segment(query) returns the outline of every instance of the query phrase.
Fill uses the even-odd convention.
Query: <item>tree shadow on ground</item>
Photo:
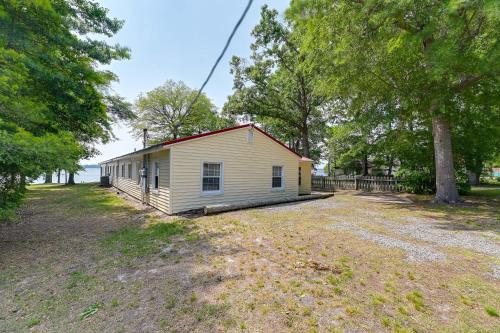
[[[40,322],[36,326],[43,331],[62,331],[66,330],[89,331],[155,331],[168,330],[189,331],[213,331],[216,326],[231,327],[235,322],[230,313],[230,304],[217,298],[220,285],[236,283],[240,277],[238,273],[227,269],[226,265],[218,262],[221,257],[245,250],[236,245],[218,245],[225,233],[199,229],[195,219],[162,220],[136,209],[108,191],[92,185],[77,185],[73,186],[53,185],[34,187],[29,192],[27,201],[23,208],[26,213],[18,224],[2,226],[0,234],[0,279],[1,283],[0,312],[5,314],[0,320],[0,325],[9,331],[23,331],[27,329],[26,314]],[[80,320],[80,314],[93,303],[102,305],[96,314],[86,320]],[[106,241],[114,237],[116,246],[107,246]]]

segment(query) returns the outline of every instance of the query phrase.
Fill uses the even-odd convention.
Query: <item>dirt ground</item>
[[[43,185],[31,186],[18,223],[0,225],[0,332],[319,332],[500,332],[500,198],[483,189],[475,196],[467,197],[464,203],[450,207],[432,204],[429,197],[369,193],[343,192],[327,199],[252,209],[201,217],[167,217],[108,190],[84,184],[73,186]]]

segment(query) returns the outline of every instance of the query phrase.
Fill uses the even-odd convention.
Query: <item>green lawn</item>
[[[193,218],[165,217],[152,210],[139,210],[113,192],[90,185],[63,186],[53,185],[31,186],[18,223],[1,226],[0,297],[0,332],[55,332],[137,332],[141,331],[196,332],[228,331],[233,332],[334,332],[367,331],[408,332],[493,332],[499,329],[500,259],[494,251],[500,249],[498,196],[492,194],[499,189],[475,189],[462,205],[451,206],[433,205],[424,197],[407,196],[415,202],[390,200],[378,194],[339,193],[328,199],[233,212],[212,216]]]

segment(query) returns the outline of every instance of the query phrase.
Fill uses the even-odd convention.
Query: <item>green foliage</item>
[[[427,169],[418,170],[412,169],[400,169],[396,175],[400,179],[403,181],[401,185],[406,192],[418,194],[430,194],[435,192],[435,181],[432,174],[431,170]]]
[[[99,70],[98,65],[129,57],[129,50],[119,45],[111,45],[94,37],[101,35],[111,37],[123,26],[122,21],[108,17],[107,10],[96,3],[88,0],[70,1],[27,1],[8,0],[0,2],[0,207],[0,211],[10,210],[19,203],[23,193],[26,180],[59,169],[65,169],[71,172],[78,170],[78,160],[96,154],[93,145],[98,142],[107,142],[111,136],[111,120],[131,117],[130,105],[117,95],[108,95],[108,87],[116,78],[112,72]]]
[[[441,145],[432,146],[427,139],[432,135],[431,120],[439,118],[451,128],[457,169],[466,166],[470,171],[480,170],[485,161],[498,150],[499,124],[498,112],[499,92],[498,78],[500,55],[498,42],[500,18],[498,1],[351,1],[293,0],[287,14],[301,38],[300,50],[307,55],[307,65],[320,76],[315,81],[316,90],[338,107],[332,108],[335,124],[353,124],[358,133],[348,143],[356,151],[350,155],[351,161],[359,160],[356,152],[369,153],[372,160],[387,163],[394,159],[407,169],[419,170],[424,167],[447,174],[445,179],[453,179],[452,171],[440,165],[434,166],[434,150],[441,155],[446,148]]]
[[[322,141],[325,122],[320,107],[325,99],[315,94],[313,80],[316,74],[306,66],[306,55],[301,52],[299,38],[293,31],[293,27],[290,21],[283,21],[279,19],[277,10],[269,9],[266,5],[261,8],[261,19],[252,32],[254,40],[250,47],[252,51],[250,62],[234,55],[231,62],[231,72],[234,77],[234,93],[229,98],[223,109],[228,114],[240,116],[261,123],[265,129],[285,142],[289,143],[292,148],[309,157],[313,154],[315,158],[319,158],[318,144]]]
[[[147,128],[152,142],[154,143],[214,130],[230,126],[235,123],[230,119],[220,117],[217,113],[215,106],[205,94],[201,94],[194,105],[189,110],[188,108],[197,94],[196,90],[190,88],[181,81],[177,82],[169,80],[164,84],[140,96],[134,105],[137,111],[136,118],[131,121],[131,124],[137,137],[141,137],[143,133],[143,129]]]
[[[53,170],[57,168],[62,168],[70,170],[77,168],[76,163],[83,150],[82,146],[77,143],[71,133],[65,132],[61,132],[57,134],[48,133],[38,136],[33,135],[32,133],[21,128],[12,123],[5,123],[0,118],[0,220],[8,220],[13,218],[13,209],[19,204],[23,197],[25,192],[25,184],[28,179],[37,177],[47,170]]]
[[[469,181],[469,178],[466,173],[460,170],[459,169],[456,176],[457,182],[457,188],[460,195],[465,195],[470,193],[471,191],[471,185]]]

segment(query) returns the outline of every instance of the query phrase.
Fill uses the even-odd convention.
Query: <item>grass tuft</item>
[[[500,316],[499,313],[494,307],[488,305],[484,307],[485,310],[487,314],[493,317],[498,317]]]
[[[99,309],[103,307],[104,306],[100,303],[95,303],[85,309],[80,315],[80,320],[83,320],[88,318],[92,316],[97,313]]]
[[[27,327],[30,328],[31,328],[39,324],[40,324],[41,320],[38,318],[34,318],[30,319],[27,323]]]
[[[425,307],[424,301],[423,300],[423,296],[421,292],[416,290],[414,290],[406,295],[407,300],[409,300],[414,306],[417,311],[423,311]]]

